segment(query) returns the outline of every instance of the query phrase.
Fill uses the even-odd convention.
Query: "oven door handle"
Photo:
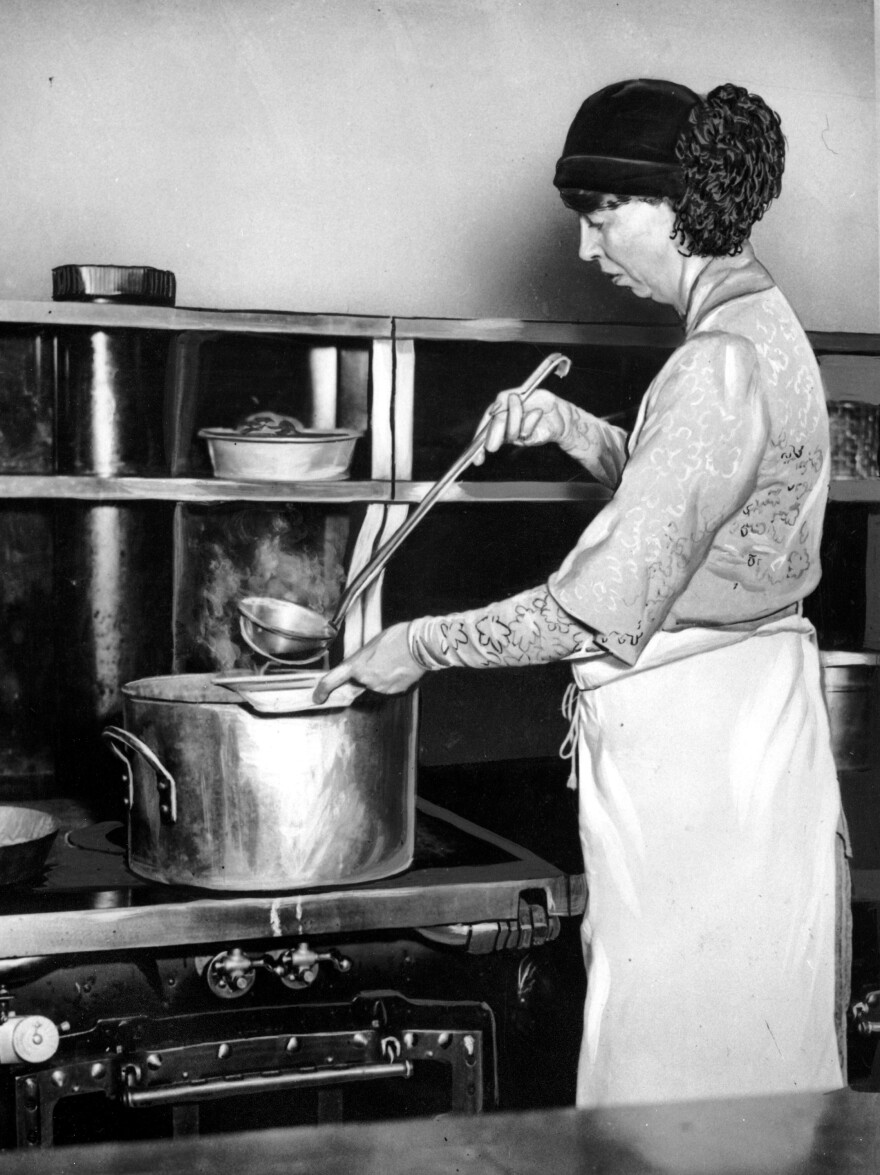
[[[346,1066],[326,1070],[292,1071],[285,1073],[257,1074],[230,1079],[226,1078],[211,1079],[188,1085],[164,1085],[146,1089],[127,1088],[123,1094],[123,1101],[129,1108],[143,1108],[201,1102],[251,1093],[297,1088],[320,1088],[358,1081],[412,1077],[413,1068],[411,1061],[402,1061]]]
[[[177,818],[177,810],[176,783],[174,778],[151,749],[130,732],[115,726],[108,726],[102,732],[101,738],[108,744],[110,750],[126,765],[128,790],[127,803],[129,810],[134,806],[134,778],[132,764],[128,751],[133,751],[139,754],[153,770],[156,776],[156,784],[159,795],[159,810],[161,820],[165,823],[175,823]]]

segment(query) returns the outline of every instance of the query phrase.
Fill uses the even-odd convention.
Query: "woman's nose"
[[[578,254],[579,258],[584,261],[595,260],[600,254],[599,237],[598,230],[583,219],[580,223],[580,238]]]

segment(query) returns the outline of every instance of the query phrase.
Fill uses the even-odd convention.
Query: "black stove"
[[[577,1036],[577,1026],[559,1018],[553,974],[559,958],[543,948],[574,930],[586,900],[584,876],[565,872],[525,849],[425,800],[418,800],[415,859],[406,872],[380,881],[289,893],[223,893],[160,886],[137,878],[126,866],[125,826],[108,820],[59,835],[43,876],[29,886],[7,886],[0,896],[0,1097],[5,1108],[0,1146],[23,1147],[308,1122],[507,1107],[504,1073],[530,1063],[537,1049],[559,1060]]]

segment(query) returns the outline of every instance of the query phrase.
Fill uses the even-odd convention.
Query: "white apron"
[[[588,983],[578,1081],[578,1105],[589,1106],[830,1089],[844,1085],[838,1052],[835,998],[835,842],[840,816],[840,801],[813,627],[795,614],[746,633],[693,628],[655,635],[634,668],[606,655],[575,663],[580,828],[590,898],[583,931]]]

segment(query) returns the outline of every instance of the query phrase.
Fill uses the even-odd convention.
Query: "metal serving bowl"
[[[357,441],[362,433],[346,429],[306,430],[290,435],[247,434],[237,430],[217,428],[204,428],[198,434],[207,442],[215,476],[231,480],[290,481],[334,480],[347,478]]]
[[[9,805],[0,807],[0,885],[16,884],[28,881],[39,875],[45,863],[60,828],[54,817],[40,810]]]

